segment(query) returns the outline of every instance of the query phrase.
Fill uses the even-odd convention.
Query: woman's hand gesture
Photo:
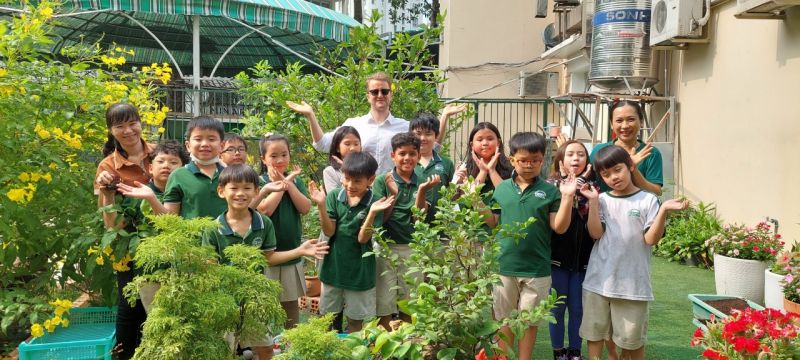
[[[286,105],[291,109],[296,112],[305,116],[309,116],[315,113],[311,105],[302,100],[300,104],[292,101],[286,101]]]
[[[648,143],[646,146],[639,151],[635,152],[631,154],[631,158],[635,167],[639,165],[642,161],[648,157],[649,157],[653,150],[652,144]]]

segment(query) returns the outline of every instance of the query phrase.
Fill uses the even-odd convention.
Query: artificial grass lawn
[[[698,293],[711,294],[715,293],[714,282],[714,275],[712,271],[668,262],[662,258],[652,257],[652,283],[655,299],[650,305],[649,311],[648,334],[645,353],[647,359],[697,359],[701,351],[690,346],[690,341],[695,328],[692,324],[692,308],[687,296],[691,293]],[[548,326],[544,326],[539,328],[533,359],[552,359],[552,349],[550,345]],[[586,349],[584,340],[584,354],[586,356]]]
[[[714,283],[714,276],[712,271],[668,262],[662,258],[652,257],[652,283],[656,300],[650,304],[648,328],[648,335],[646,347],[646,359],[652,359],[656,360],[695,359],[699,357],[701,351],[690,346],[690,340],[695,328],[692,324],[692,308],[687,296],[691,293],[715,294]],[[537,338],[537,342],[534,350],[533,359],[552,359],[552,349],[550,342],[548,326],[540,326]],[[301,322],[305,322],[308,314],[305,310],[301,314]],[[585,340],[582,353],[586,355]]]

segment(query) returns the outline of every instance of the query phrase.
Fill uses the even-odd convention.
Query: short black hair
[[[531,153],[539,153],[544,154],[546,147],[546,141],[543,135],[532,132],[521,132],[513,135],[509,142],[510,154],[513,155],[520,150],[525,150]]]
[[[437,137],[439,135],[439,131],[440,123],[436,116],[431,113],[427,112],[420,112],[410,121],[409,128],[409,132],[417,129],[433,131]]]
[[[593,164],[594,170],[598,173],[604,170],[609,169],[619,164],[624,164],[629,168],[633,166],[633,162],[628,152],[619,146],[611,145],[602,148],[595,153]]]
[[[274,133],[268,133],[261,137],[259,141],[260,158],[262,158],[261,163],[261,174],[268,174],[268,168],[266,164],[264,164],[263,158],[265,157],[267,150],[269,144],[273,142],[279,141],[283,141],[286,145],[289,152],[291,155],[291,147],[289,143],[289,139],[285,136],[280,134]]]
[[[235,133],[225,133],[224,138],[222,142],[223,146],[227,143],[235,141],[239,141],[240,142],[244,145],[246,151],[247,149],[248,151],[248,146],[246,140],[245,142],[244,138],[239,135]]]
[[[400,147],[411,145],[418,151],[420,150],[420,141],[413,133],[407,132],[399,133],[394,135],[391,140],[392,151],[396,151]]]
[[[355,152],[347,155],[344,160],[340,172],[349,177],[363,178],[362,177],[368,178],[375,175],[378,168],[378,163],[372,156],[365,152]]]
[[[219,174],[219,185],[220,189],[229,183],[251,183],[258,187],[259,183],[258,174],[249,166],[242,164],[235,164],[227,167]]]
[[[221,122],[209,116],[205,115],[201,115],[196,117],[191,120],[187,126],[185,136],[187,140],[191,137],[192,132],[196,129],[212,130],[218,132],[221,141],[225,136],[225,131],[224,126]]]
[[[184,146],[179,141],[175,140],[165,140],[157,145],[155,149],[149,154],[149,158],[152,162],[158,155],[163,154],[171,155],[179,157],[183,165],[187,164],[190,160],[190,157]]]

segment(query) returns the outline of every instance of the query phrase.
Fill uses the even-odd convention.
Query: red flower
[[[751,249],[753,249],[753,251],[758,251],[761,249],[757,246],[755,246]]]
[[[726,355],[722,354],[715,350],[711,349],[706,349],[702,354],[706,359],[713,360],[728,360],[728,358]]]
[[[475,356],[475,360],[488,360],[488,359],[485,353],[485,349],[481,349],[479,353]]]
[[[745,352],[748,354],[755,354],[759,349],[760,344],[757,340],[744,337],[736,337],[733,342],[734,349],[739,352]]]

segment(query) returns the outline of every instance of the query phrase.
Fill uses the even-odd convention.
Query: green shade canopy
[[[57,15],[55,53],[62,47],[82,41],[91,43],[97,41],[106,46],[116,45],[135,51],[135,55],[127,59],[131,64],[169,63],[182,69],[175,74],[192,75],[193,51],[193,27],[195,19],[199,22],[200,76],[230,76],[252,66],[262,60],[268,60],[273,67],[279,68],[296,61],[309,62],[311,50],[318,46],[332,47],[348,38],[350,28],[361,25],[350,17],[302,0],[69,0],[64,3]]]

